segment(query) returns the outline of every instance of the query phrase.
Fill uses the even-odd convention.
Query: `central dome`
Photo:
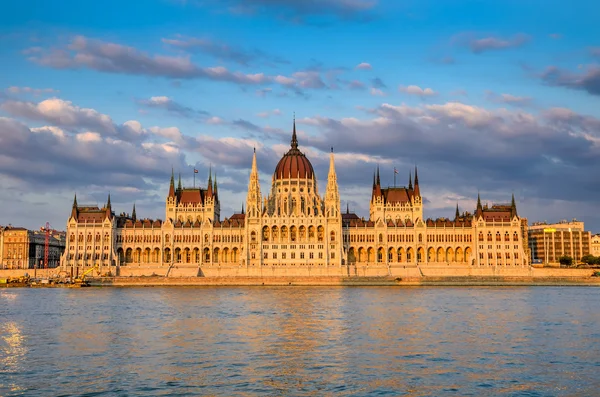
[[[294,121],[293,131],[290,150],[283,156],[277,165],[275,170],[274,177],[275,180],[282,179],[313,179],[314,175],[314,171],[311,163],[306,157],[298,148],[298,143],[296,133],[295,119]]]

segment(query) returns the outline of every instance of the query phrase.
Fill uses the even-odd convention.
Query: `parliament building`
[[[77,270],[98,265],[101,269],[125,269],[136,266],[155,269],[184,267],[196,269],[198,275],[214,274],[214,269],[229,269],[228,275],[272,274],[277,275],[300,275],[322,274],[354,275],[366,268],[381,270],[372,274],[391,275],[392,268],[433,266],[464,267],[523,267],[529,265],[526,255],[526,221],[519,218],[513,194],[511,203],[483,206],[479,197],[474,211],[460,213],[458,206],[453,218],[425,219],[417,169],[410,173],[408,187],[382,187],[378,169],[373,177],[369,218],[365,219],[341,207],[333,151],[331,155],[324,195],[320,194],[315,173],[310,161],[300,149],[294,122],[290,150],[281,159],[273,172],[269,194],[263,197],[260,185],[256,150],[252,160],[245,209],[228,217],[222,218],[217,180],[209,174],[207,187],[182,187],[180,176],[177,187],[172,173],[165,204],[165,220],[155,220],[138,217],[134,206],[131,214],[114,214],[109,195],[105,206],[79,206],[75,197],[67,226],[66,249],[61,259],[61,266]]]

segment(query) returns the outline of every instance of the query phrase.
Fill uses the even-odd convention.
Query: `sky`
[[[295,113],[299,144],[315,168],[320,194],[324,194],[331,146],[334,150],[342,206],[368,218],[373,171],[379,166],[383,186],[395,185],[407,185],[410,171],[417,165],[426,218],[453,217],[456,205],[463,211],[474,211],[478,193],[484,203],[507,203],[514,193],[519,215],[534,221],[584,220],[589,231],[600,232],[600,177],[600,1],[511,0],[154,0],[129,2],[106,0],[101,2],[25,0],[4,5],[0,23],[0,224],[38,228],[48,221],[54,229],[65,230],[75,193],[79,203],[103,206],[109,193],[115,212],[131,212],[134,202],[138,217],[162,218],[171,172],[180,173],[184,186],[206,186],[209,168],[217,175],[222,219],[240,211],[245,199],[253,151],[256,147],[263,196],[268,194],[275,165],[289,147]]]

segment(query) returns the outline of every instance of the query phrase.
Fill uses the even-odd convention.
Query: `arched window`
[[[335,232],[333,231],[331,231],[330,236],[330,240],[331,242],[335,242]]]
[[[481,243],[482,242],[484,241],[484,237],[482,232],[480,232],[479,235],[478,239]]]
[[[297,240],[297,230],[295,226],[292,226],[290,229],[290,239],[293,243],[294,242]]]
[[[378,240],[379,238],[379,243],[382,243],[383,242],[383,238],[382,234],[379,234]]]
[[[257,232],[253,231],[251,233],[251,243],[256,243],[256,233]]]
[[[317,238],[318,242],[323,242],[324,236],[324,228],[321,226],[320,225],[317,229]]]
[[[423,240],[422,235],[423,234],[419,234],[418,237],[418,242],[421,243],[422,243]]]

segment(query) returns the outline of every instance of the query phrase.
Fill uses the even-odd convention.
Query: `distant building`
[[[4,226],[0,225],[0,269],[3,268],[4,248]]]
[[[591,253],[591,233],[584,230],[584,222],[573,219],[571,222],[565,220],[558,223],[550,224],[543,222],[538,222],[529,226],[529,241],[533,263],[542,263],[548,266],[559,266],[559,257],[566,256],[572,257],[575,262],[579,262],[582,257]]]
[[[600,256],[600,234],[596,234],[591,237],[591,245],[590,254],[594,256]]]
[[[531,265],[532,259],[531,248],[529,244],[529,233],[528,218],[520,218],[521,224],[522,247],[525,253],[525,264]]]
[[[18,227],[7,226],[2,229],[0,243],[0,268],[13,269],[22,269],[45,268],[45,245],[46,235],[45,231],[39,230],[33,231]],[[49,236],[48,253],[48,261],[47,268],[53,268],[58,267],[60,263],[60,257],[65,250],[66,236],[65,232],[51,231]]]

